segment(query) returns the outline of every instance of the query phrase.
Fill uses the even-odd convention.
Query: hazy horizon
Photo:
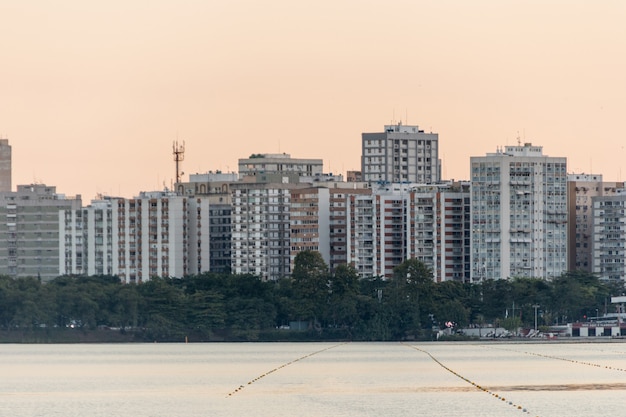
[[[620,135],[626,85],[625,2],[542,1],[510,2],[483,0],[468,3],[396,0],[299,3],[281,0],[260,3],[249,0],[222,2],[173,1],[92,3],[73,0],[57,2],[0,0],[2,64],[0,68],[0,137],[8,138],[13,150],[13,185],[42,182],[67,195],[81,194],[86,202],[99,193],[128,197],[170,185],[174,179],[173,140],[185,141],[184,175],[212,170],[237,171],[237,159],[256,153],[288,153],[297,158],[322,158],[326,173],[360,169],[361,133],[382,131],[384,125],[401,121],[439,134],[443,178],[469,179],[469,159],[521,141],[543,146],[545,155],[568,157],[568,172],[602,174],[607,181],[622,181],[622,163],[626,156]]]

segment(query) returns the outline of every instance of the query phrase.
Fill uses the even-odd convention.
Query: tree
[[[329,316],[329,322],[336,326],[349,327],[358,320],[357,302],[359,281],[358,272],[351,266],[343,264],[337,267],[331,279],[330,293],[328,310]]]
[[[294,269],[292,275],[294,282],[294,295],[299,303],[299,314],[302,319],[315,321],[322,316],[327,303],[330,288],[328,268],[320,253],[315,251],[302,251],[295,256],[294,263]]]
[[[434,293],[434,284],[432,271],[422,262],[416,259],[410,259],[395,267],[392,280],[387,290],[393,314],[391,323],[397,323],[396,337],[401,337],[400,333],[410,334],[415,336],[421,333],[422,326],[427,323],[422,321],[422,317],[427,317],[434,309],[433,297]]]

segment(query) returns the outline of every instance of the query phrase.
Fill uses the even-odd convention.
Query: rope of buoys
[[[482,386],[458,373],[445,365],[435,357],[429,352],[416,346],[403,343],[406,346],[414,349],[427,355],[436,363],[441,367],[455,376],[472,385],[477,389],[486,393],[503,402],[507,402],[506,398],[492,391],[487,388]],[[520,405],[516,404],[515,405],[512,401],[508,401],[508,405],[510,405],[519,410],[525,413],[529,414],[526,408]]]
[[[626,372],[626,369],[622,368],[614,367],[606,365],[602,365],[590,362],[582,361],[555,356],[537,353],[533,352],[523,351],[492,346],[482,346],[487,347],[494,349],[504,350],[519,353],[541,357],[548,359],[553,359],[583,365],[599,368],[602,368],[617,371]]]
[[[241,385],[234,390],[228,394],[229,397],[233,395],[242,390],[245,386],[250,385],[267,376],[281,369],[300,361],[315,355],[346,344],[350,342],[346,342],[328,347],[308,354],[281,365],[266,372],[247,382],[247,384],[245,385]]]

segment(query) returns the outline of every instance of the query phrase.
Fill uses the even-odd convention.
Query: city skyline
[[[81,194],[86,203],[99,193],[127,197],[172,185],[175,169],[171,152],[173,140],[186,141],[186,152],[182,167],[185,175],[212,170],[237,171],[237,160],[253,153],[288,153],[297,158],[322,158],[325,172],[341,173],[360,168],[360,134],[382,131],[384,125],[401,121],[439,135],[443,179],[469,179],[469,158],[496,151],[497,147],[527,142],[544,147],[544,155],[568,158],[568,172],[602,174],[607,181],[623,181],[622,162],[626,156],[620,139],[626,60],[620,52],[626,45],[626,29],[621,23],[626,7],[621,1],[597,4],[558,1],[505,4],[494,1],[447,4],[418,1],[317,3],[304,5],[283,1],[260,4],[245,0],[225,4],[179,3],[163,0],[149,4],[85,4],[76,0],[55,4],[43,2],[1,2],[3,64],[0,68],[0,138],[8,138],[13,150],[13,185],[42,182],[67,195]]]

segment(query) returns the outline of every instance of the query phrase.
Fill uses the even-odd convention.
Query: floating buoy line
[[[269,371],[264,373],[249,381],[245,385],[241,385],[233,391],[227,394],[229,397],[235,394],[245,388],[245,386],[250,385],[267,376],[279,370],[295,363],[302,360],[306,359],[315,355],[329,350],[349,343],[350,342],[346,342],[328,347],[308,354],[298,358],[274,368]]]
[[[506,403],[511,406],[525,413],[530,414],[525,407],[515,404],[511,401],[507,401],[505,397],[492,391],[487,388],[482,386],[458,373],[453,370],[445,365],[430,353],[427,351],[416,346],[404,343],[401,343],[406,346],[414,349],[427,355],[436,363],[441,367],[455,376],[470,384],[479,390],[484,392],[501,401]]]
[[[488,348],[508,351],[530,355],[540,357],[568,362],[583,365],[589,366],[597,368],[602,368],[615,371],[626,372],[626,369],[607,365],[603,365],[590,362],[582,361],[566,358],[556,356],[537,353],[533,352],[523,351],[492,346],[482,346]]]

